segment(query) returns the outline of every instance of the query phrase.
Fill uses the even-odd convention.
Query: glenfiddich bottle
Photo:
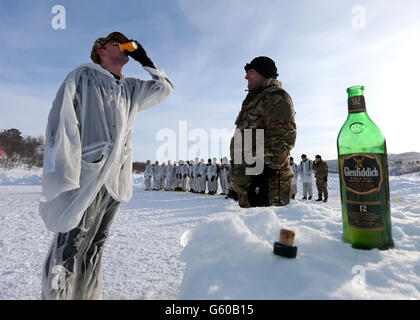
[[[352,248],[361,249],[388,249],[394,247],[391,231],[390,203],[386,141],[380,130],[367,114],[363,86],[354,86],[347,89],[348,97],[348,117],[341,129],[337,139],[339,167],[341,200],[343,224],[343,241],[352,244]]]

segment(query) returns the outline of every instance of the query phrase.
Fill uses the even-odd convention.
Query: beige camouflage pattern
[[[268,189],[269,204],[275,206],[282,206],[287,205],[290,201],[291,184],[293,177],[293,173],[289,164],[289,157],[290,151],[294,146],[296,138],[296,125],[294,117],[295,113],[292,100],[288,93],[281,87],[281,83],[274,79],[268,79],[261,86],[251,89],[243,103],[235,124],[241,131],[243,136],[244,129],[264,129],[264,165],[274,170],[273,175],[269,178]],[[232,138],[230,148],[231,158],[233,162],[230,178],[233,190],[238,193],[240,207],[250,207],[248,199],[248,189],[251,184],[252,176],[246,176],[245,171],[246,165],[244,161],[244,155],[242,152],[242,164],[237,164],[234,158],[234,138]],[[255,131],[253,131],[252,153],[255,157],[256,150],[255,135]]]
[[[328,178],[328,167],[327,163],[320,159],[317,163],[313,162],[312,167],[312,168],[315,172],[316,184],[318,192],[318,199],[322,198],[322,195],[324,195],[324,199],[328,199],[327,176]]]

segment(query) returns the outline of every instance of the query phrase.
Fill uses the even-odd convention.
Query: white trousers
[[[312,182],[308,183],[303,183],[303,195],[304,197],[308,197],[308,195],[312,197],[313,195],[313,189]]]
[[[144,179],[145,186],[145,190],[151,190],[152,188],[151,176],[145,176]]]
[[[160,176],[156,176],[158,177],[154,177],[154,189],[155,189],[159,190],[161,187],[161,180]]]

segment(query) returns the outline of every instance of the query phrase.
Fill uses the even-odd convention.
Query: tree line
[[[23,137],[21,131],[15,128],[7,129],[0,133],[0,144],[1,150],[0,163],[0,167],[10,169],[16,167],[24,167],[28,168],[37,167],[42,167],[43,157],[43,152],[44,140],[42,136],[38,137],[27,136]]]
[[[34,167],[42,168],[43,164],[44,140],[43,136],[36,137],[28,136],[24,137],[19,129],[11,128],[12,129],[7,129],[0,133],[0,145],[1,149],[0,160],[0,167],[2,168],[11,169],[17,167],[31,168]],[[133,162],[133,172],[138,173],[143,173],[146,167],[146,162]]]

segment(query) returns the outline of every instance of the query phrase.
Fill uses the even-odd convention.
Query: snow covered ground
[[[283,208],[264,208],[242,209],[232,200],[226,200],[222,197],[175,192],[143,191],[143,176],[134,175],[135,188],[132,202],[122,205],[113,223],[102,261],[104,282],[104,299],[420,299],[420,175],[412,174],[390,178],[393,232],[396,249],[385,251],[374,250],[366,251],[355,250],[341,241],[342,228],[337,175],[330,175],[329,182],[330,199],[328,203],[298,200]],[[13,170],[0,172],[0,299],[40,299],[42,265],[53,234],[47,231],[38,213],[38,202],[41,190],[41,170]],[[282,227],[296,231],[297,259],[287,259],[273,255],[272,248]]]

